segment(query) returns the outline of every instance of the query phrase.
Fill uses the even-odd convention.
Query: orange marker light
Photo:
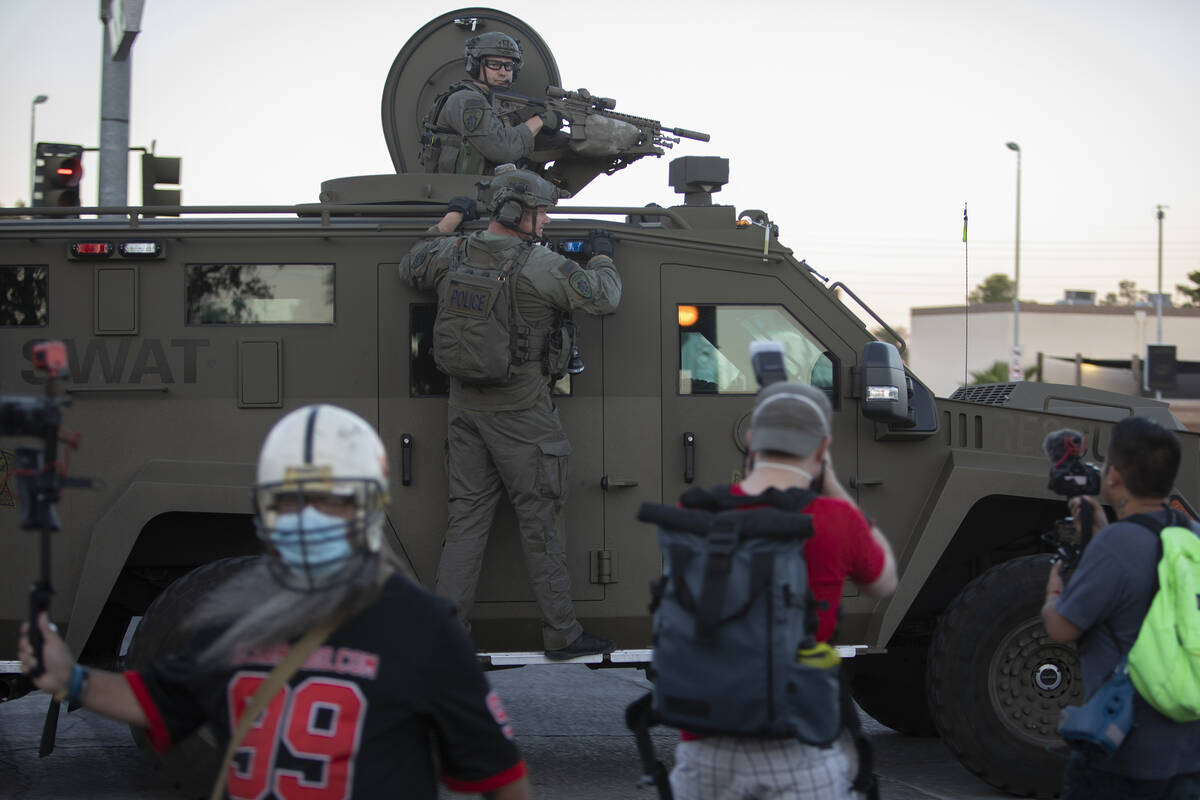
[[[689,327],[693,325],[698,321],[699,313],[696,306],[688,305],[680,305],[678,308],[678,323],[680,327]]]

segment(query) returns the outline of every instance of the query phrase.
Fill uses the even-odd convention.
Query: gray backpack
[[[462,236],[454,245],[449,269],[438,287],[438,311],[433,328],[432,347],[434,360],[440,371],[465,383],[486,385],[507,383],[511,375],[511,366],[516,360],[516,337],[519,330],[527,330],[516,304],[516,281],[530,254],[531,246],[522,246],[517,254],[499,266],[473,264],[467,259],[468,239]]]
[[[638,514],[639,520],[656,524],[663,558],[663,576],[652,585],[653,637],[653,714],[657,721],[696,733],[791,738],[813,745],[826,745],[838,736],[842,723],[840,669],[834,650],[816,643],[817,611],[808,583],[803,545],[813,534],[811,516],[800,513],[815,496],[809,490],[770,491],[755,497],[732,496],[726,487],[712,490],[692,489],[681,498],[680,507],[644,503]],[[803,656],[814,651],[832,655],[821,659]]]

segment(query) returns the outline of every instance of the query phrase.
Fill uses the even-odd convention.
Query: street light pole
[[[38,105],[47,101],[49,96],[39,94],[31,101],[30,142],[30,154],[29,185],[30,189],[29,204],[32,207],[34,203],[33,192],[34,194],[34,183],[36,160],[36,146],[35,129],[36,109]]]
[[[1012,363],[1017,369],[1010,368],[1010,380],[1021,380],[1023,376],[1015,377],[1020,369],[1019,310],[1020,249],[1021,197],[1021,149],[1017,143],[1011,141],[1006,143],[1007,148],[1016,152],[1017,156],[1015,257],[1013,292],[1013,310],[1014,318]]]
[[[1158,233],[1157,272],[1157,344],[1163,344],[1163,298],[1162,275],[1162,241],[1164,210],[1167,206],[1157,205],[1156,210]]]

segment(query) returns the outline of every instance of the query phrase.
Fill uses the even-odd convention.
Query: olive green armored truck
[[[1088,435],[1091,459],[1102,461],[1113,421],[1145,415],[1179,431],[1184,447],[1178,501],[1196,505],[1200,458],[1197,436],[1182,429],[1163,402],[1069,386],[1025,382],[968,387],[939,399],[903,365],[897,347],[876,341],[848,304],[867,307],[853,288],[818,275],[779,239],[767,213],[720,204],[729,162],[717,156],[679,158],[669,165],[678,205],[649,208],[636,196],[621,207],[588,207],[586,183],[664,148],[641,140],[633,152],[602,154],[566,146],[536,162],[571,195],[552,210],[546,245],[575,259],[592,228],[611,232],[624,291],[615,315],[575,318],[584,370],[557,383],[554,399],[572,445],[565,536],[574,605],[587,630],[618,642],[616,653],[584,659],[599,667],[646,664],[650,646],[649,585],[663,566],[653,529],[634,520],[641,502],[674,502],[686,488],[735,481],[743,468],[745,427],[757,388],[748,345],[764,339],[783,343],[789,379],[814,384],[832,397],[836,472],[890,539],[900,565],[900,589],[884,602],[857,596],[848,585],[836,643],[854,665],[854,695],[872,716],[904,733],[941,734],[963,763],[993,785],[1017,794],[1049,797],[1057,790],[1065,748],[1055,731],[1060,709],[1082,698],[1076,651],[1048,639],[1038,613],[1053,550],[1041,537],[1067,514],[1064,498],[1048,490],[1044,436],[1067,426]],[[57,509],[62,528],[52,535],[53,617],[83,660],[109,665],[161,651],[198,595],[259,549],[250,495],[258,447],[269,428],[287,411],[316,401],[342,405],[374,423],[391,456],[387,544],[423,584],[432,588],[446,521],[445,427],[447,382],[429,352],[437,301],[401,282],[396,265],[456,196],[486,198],[480,175],[424,173],[420,165],[421,121],[438,93],[462,76],[462,43],[480,31],[501,30],[521,41],[525,60],[514,91],[540,99],[562,83],[551,50],[530,26],[500,11],[468,9],[435,18],[404,44],[385,83],[381,117],[395,168],[385,174],[328,180],[315,201],[287,207],[154,208],[56,209],[0,209],[0,392],[6,398],[39,395],[45,387],[31,360],[35,342],[52,338],[66,344],[70,378],[62,383],[64,428],[82,435],[69,472],[94,479],[93,488],[67,488]],[[510,508],[503,504],[489,542],[471,633],[492,667],[543,662],[539,622]],[[20,437],[0,436],[0,666],[9,698],[30,690],[15,661],[16,628],[29,612],[27,589],[39,570],[38,532],[21,529],[14,455]]]

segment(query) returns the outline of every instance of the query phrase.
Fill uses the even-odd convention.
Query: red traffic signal
[[[39,142],[36,146],[36,164],[33,203],[33,207],[77,207],[81,205],[79,187],[83,175],[82,154],[84,149],[81,145]]]
[[[78,185],[81,180],[83,172],[82,163],[78,158],[69,157],[60,160],[58,164],[54,169],[54,173],[58,178],[59,185],[73,187]]]

